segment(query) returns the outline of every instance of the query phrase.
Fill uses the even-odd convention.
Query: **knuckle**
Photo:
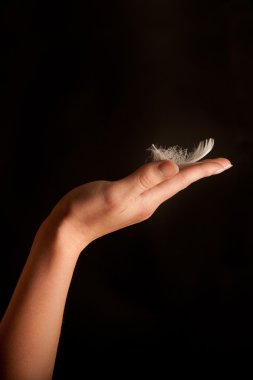
[[[205,167],[207,168],[202,169],[201,174],[200,172],[200,177],[207,177],[212,175],[213,173],[213,167],[209,166]]]
[[[138,217],[140,221],[146,220],[153,214],[153,210],[152,210],[148,208],[143,208],[145,209],[142,209],[139,213]]]
[[[111,208],[115,208],[120,204],[120,200],[117,191],[112,187],[114,186],[108,186],[104,191],[104,200],[107,207],[111,209]]]
[[[190,183],[189,176],[187,174],[182,171],[182,172],[179,173],[180,181],[182,188],[184,189],[189,186],[191,182]]]
[[[151,187],[152,187],[152,180],[151,180],[148,172],[146,171],[144,172],[139,174],[138,178],[139,180],[140,186],[145,189],[147,189]]]

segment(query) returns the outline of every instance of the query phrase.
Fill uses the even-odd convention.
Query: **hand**
[[[0,377],[7,379],[51,379],[59,340],[64,309],[67,295],[77,260],[81,252],[90,242],[99,237],[125,227],[145,220],[151,216],[158,207],[162,203],[197,180],[222,171],[231,166],[229,160],[221,159],[206,160],[181,169],[171,161],[164,161],[152,162],[144,165],[128,176],[118,181],[97,181],[85,184],[72,190],[61,199],[41,225],[35,237],[30,254],[6,312],[0,326]]]
[[[65,221],[72,239],[79,245],[80,251],[92,241],[102,236],[130,225],[138,223],[149,218],[161,204],[183,189],[187,187],[192,183],[202,178],[207,177],[227,169],[233,165],[225,158],[218,158],[205,160],[179,170],[178,166],[171,161],[164,161],[152,162],[144,165],[128,176],[122,179],[115,181],[96,181],[85,184],[75,188],[65,195],[55,207],[54,212],[60,209],[65,211],[66,216]]]

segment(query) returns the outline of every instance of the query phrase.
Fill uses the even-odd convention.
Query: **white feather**
[[[177,145],[168,148],[156,147],[153,143],[150,148],[146,149],[151,151],[153,161],[164,160],[171,160],[175,162],[181,168],[196,162],[200,160],[209,153],[212,149],[214,145],[214,139],[210,138],[200,142],[199,145],[190,152],[188,152],[188,149],[184,149]]]

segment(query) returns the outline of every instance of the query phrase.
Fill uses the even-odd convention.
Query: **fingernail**
[[[166,162],[161,163],[158,167],[159,171],[160,170],[162,174],[162,175],[166,177],[171,176],[173,171],[172,170],[171,165],[174,165],[177,169],[176,173],[177,171],[178,173],[179,169],[177,165],[173,163],[169,164]]]
[[[214,175],[219,174],[232,167],[233,165],[232,164],[228,164],[227,166],[221,169],[220,169],[213,173]]]

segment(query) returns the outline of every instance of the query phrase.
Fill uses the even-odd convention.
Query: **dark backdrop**
[[[253,348],[252,312],[251,308],[253,292],[252,207],[252,161],[253,7],[250,1],[142,0],[71,2],[67,5],[34,1],[9,1],[1,6],[1,133],[0,138],[1,192],[1,240],[0,307],[3,315],[25,262],[35,234],[40,224],[60,198],[69,190],[83,183],[98,179],[116,180],[129,174],[147,160],[147,148],[153,143],[165,146],[178,144],[188,148],[208,137],[215,138],[215,146],[209,157],[228,157],[234,165],[228,172],[200,181],[162,205],[149,220],[103,237],[89,245],[79,260],[68,296],[55,372],[57,380],[73,368],[85,370],[105,358],[110,369],[121,359],[126,367],[145,357],[147,369],[155,359],[169,365],[173,356],[209,354],[244,353]]]

